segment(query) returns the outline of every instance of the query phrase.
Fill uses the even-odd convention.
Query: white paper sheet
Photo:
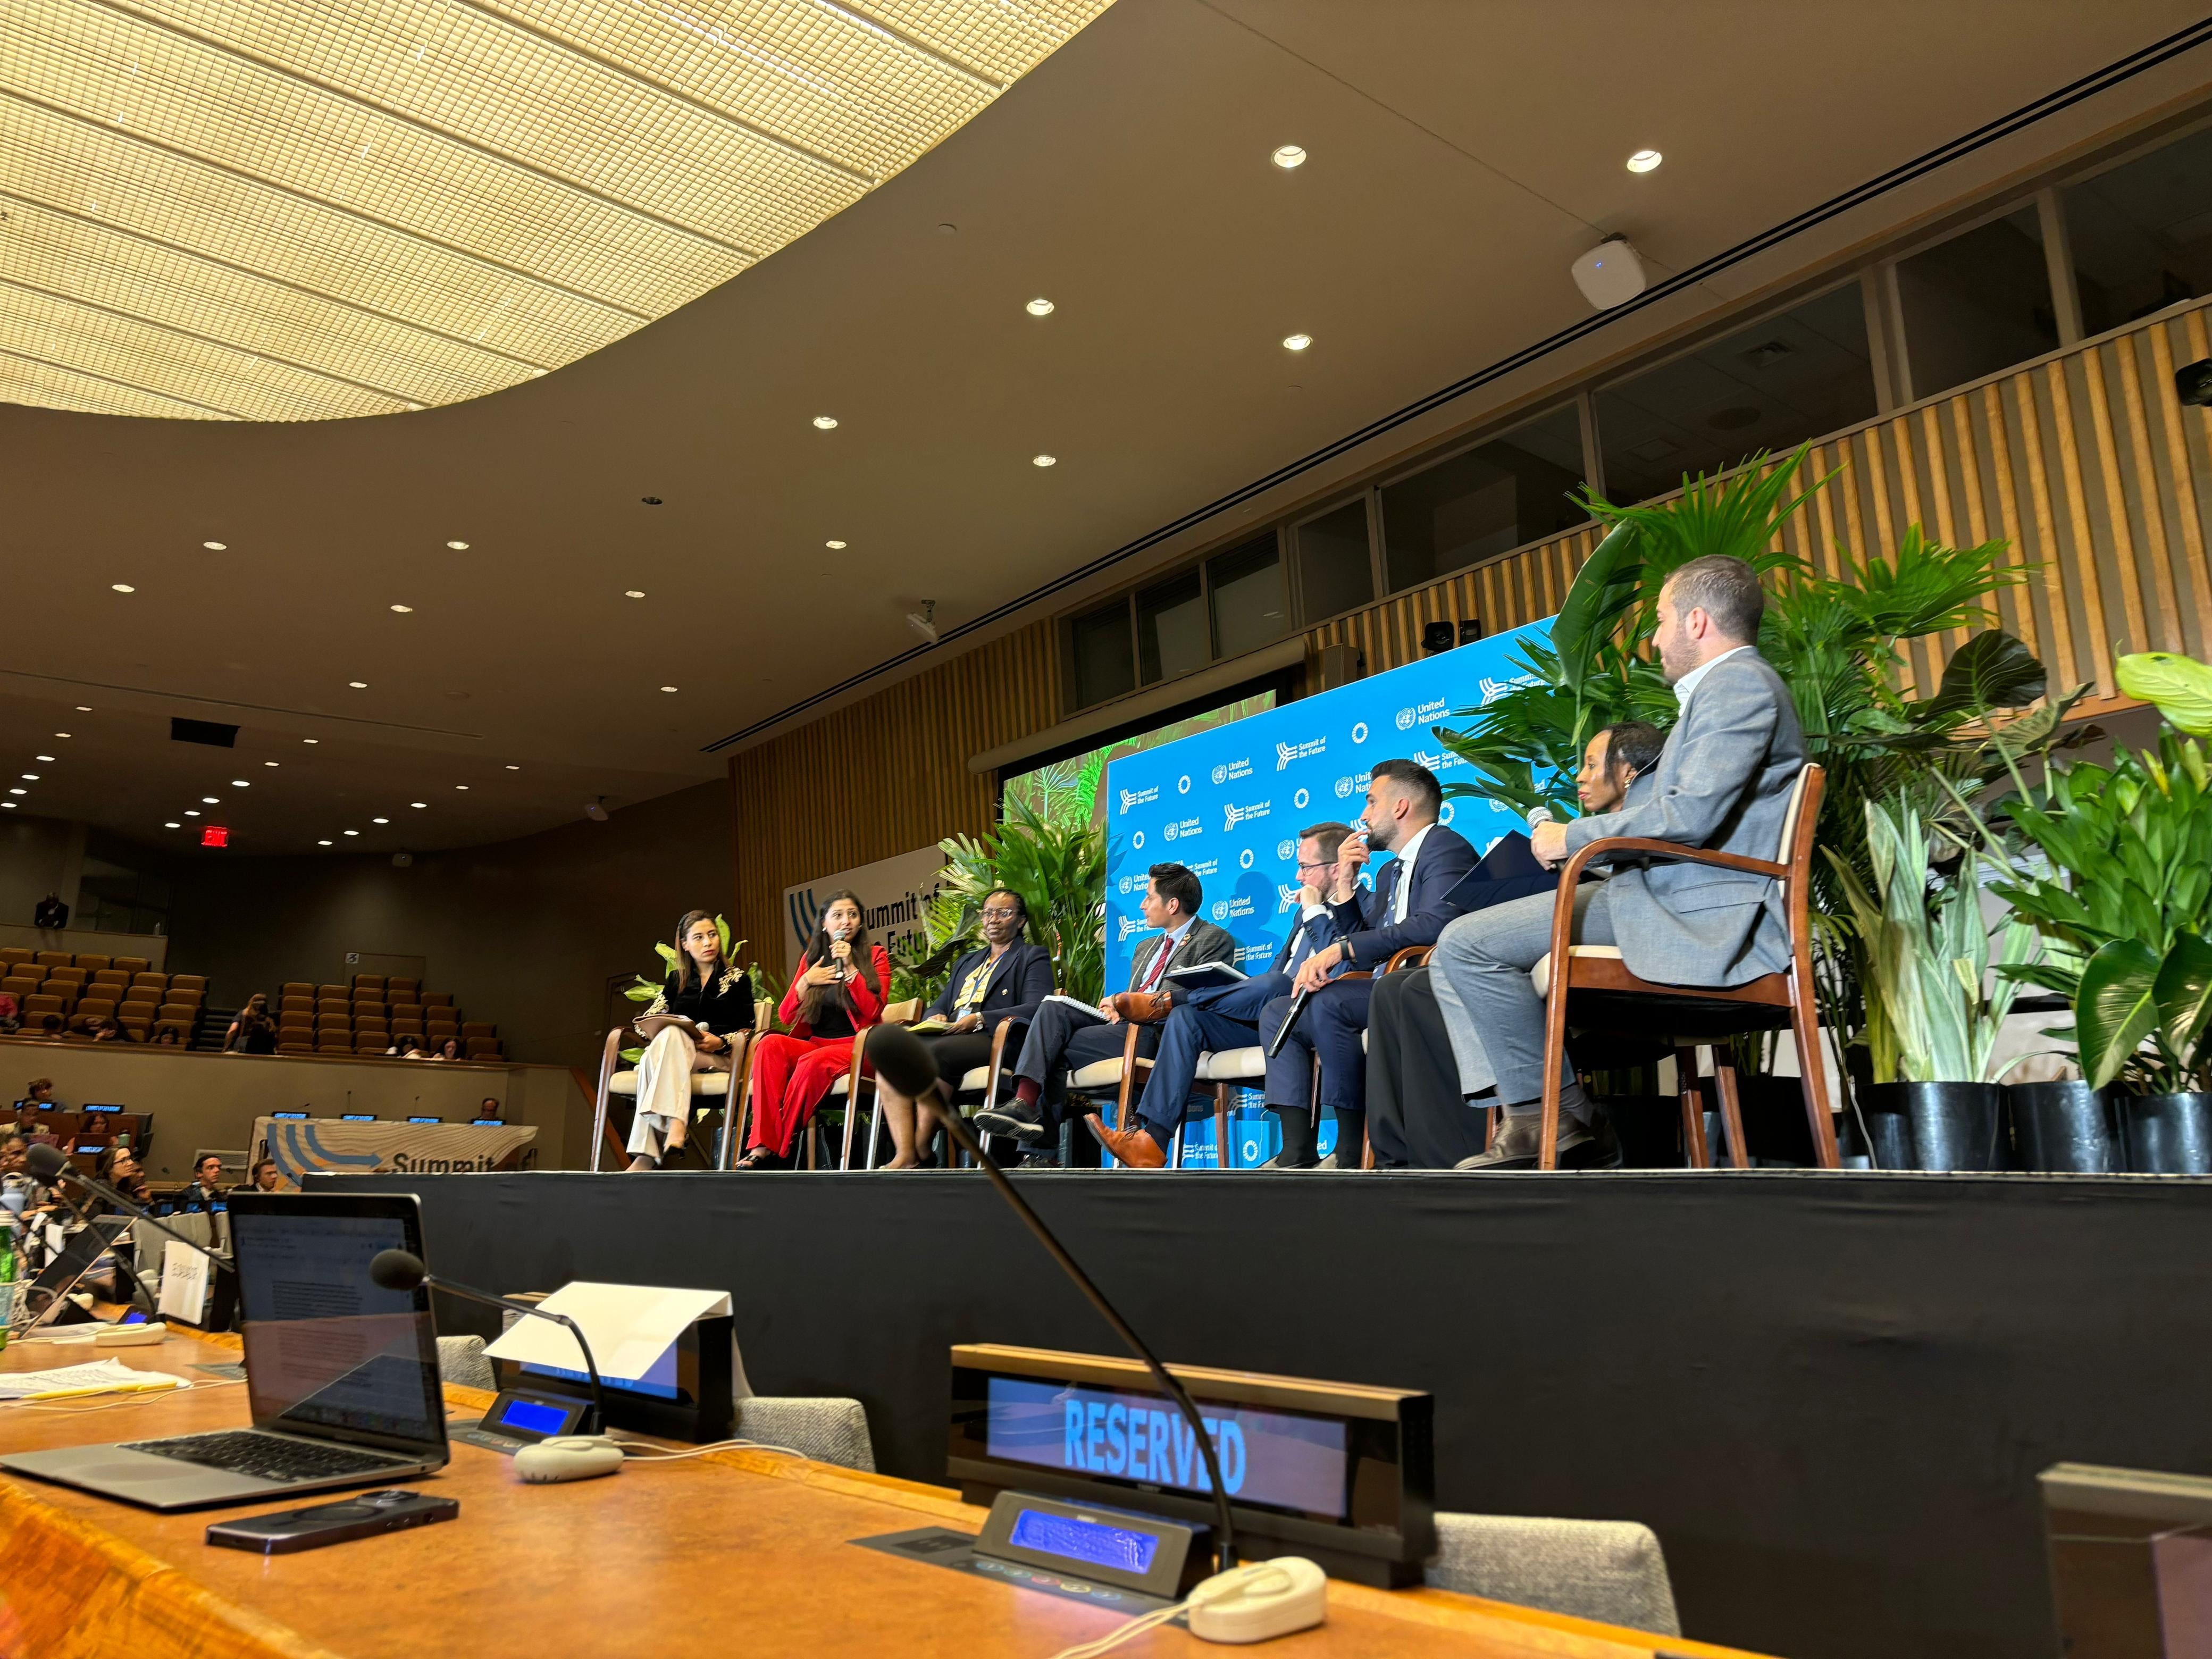
[[[112,1389],[132,1390],[190,1386],[187,1379],[171,1374],[137,1369],[112,1358],[43,1370],[0,1374],[0,1400],[17,1400],[41,1395]]]
[[[575,1281],[562,1287],[538,1304],[547,1311],[566,1315],[581,1327],[605,1381],[634,1382],[649,1380],[649,1373],[688,1327],[697,1320],[730,1315],[732,1304],[726,1292]],[[547,1320],[523,1316],[486,1348],[487,1356],[576,1371],[583,1362],[571,1334]]]
[[[197,1326],[206,1319],[209,1264],[206,1259],[179,1240],[164,1241],[163,1265],[157,1311],[163,1318],[175,1316]]]

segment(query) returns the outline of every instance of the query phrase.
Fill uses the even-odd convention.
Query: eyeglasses
[[[1023,913],[1017,908],[1005,907],[990,907],[981,910],[981,915],[985,919],[1006,920],[1018,916]]]

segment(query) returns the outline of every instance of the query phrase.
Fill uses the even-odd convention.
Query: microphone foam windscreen
[[[27,1171],[41,1183],[50,1184],[64,1172],[68,1167],[66,1157],[57,1146],[41,1141],[31,1146],[26,1154],[25,1165]]]
[[[866,1042],[866,1052],[879,1078],[896,1091],[911,1098],[920,1097],[939,1080],[939,1072],[930,1048],[909,1030],[899,1026],[878,1025],[870,1030]]]
[[[386,1249],[374,1257],[369,1265],[369,1275],[373,1282],[381,1288],[394,1291],[410,1291],[420,1286],[426,1275],[425,1265],[414,1254],[398,1249]]]

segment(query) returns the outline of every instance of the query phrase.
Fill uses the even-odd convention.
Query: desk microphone
[[[52,1187],[66,1179],[136,1219],[144,1222],[169,1238],[185,1244],[215,1265],[236,1276],[234,1262],[170,1227],[154,1215],[143,1205],[106,1183],[73,1170],[64,1154],[52,1144],[42,1142],[31,1147],[26,1156],[25,1170],[40,1182]]]
[[[1194,1434],[1209,1479],[1216,1515],[1216,1571],[1226,1571],[1237,1563],[1231,1510],[1216,1451],[1198,1408],[1181,1382],[1170,1372],[1006,1178],[1003,1171],[986,1156],[971,1127],[939,1091],[942,1120],[953,1139],[975,1158],[998,1192],[1177,1406]],[[921,1039],[902,1027],[879,1024],[868,1030],[866,1052],[879,1079],[901,1094],[916,1100],[939,1089],[939,1075],[933,1054]]]
[[[369,1276],[376,1285],[390,1291],[410,1291],[423,1285],[486,1306],[542,1318],[562,1326],[571,1334],[582,1354],[592,1391],[592,1419],[580,1427],[586,1435],[605,1435],[607,1422],[602,1384],[591,1349],[580,1328],[572,1318],[525,1302],[506,1298],[430,1274],[422,1261],[412,1253],[398,1249],[385,1249],[370,1260]]]

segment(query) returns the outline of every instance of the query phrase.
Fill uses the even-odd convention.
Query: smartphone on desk
[[[209,1525],[207,1543],[269,1554],[302,1551],[358,1538],[455,1519],[460,1505],[453,1498],[425,1496],[406,1490],[392,1489],[368,1492],[355,1498]]]

